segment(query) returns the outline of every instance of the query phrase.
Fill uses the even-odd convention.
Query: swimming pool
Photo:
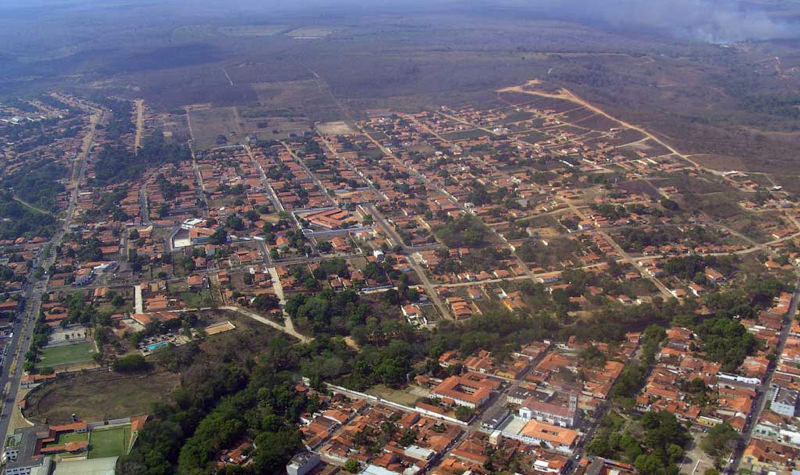
[[[165,341],[161,341],[163,342],[154,343],[154,344],[147,345],[147,349],[151,352],[159,348],[169,345],[169,342]]]

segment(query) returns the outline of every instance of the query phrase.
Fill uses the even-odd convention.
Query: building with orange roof
[[[446,402],[471,408],[476,409],[480,407],[489,400],[492,392],[499,388],[500,382],[490,379],[486,376],[474,373],[469,373],[462,376],[450,376],[437,386],[431,390],[430,395],[435,398],[440,399]]]
[[[529,444],[551,448],[562,451],[571,452],[575,446],[579,438],[579,433],[575,430],[554,425],[533,419],[522,428],[518,434],[504,434],[512,438],[515,438]]]

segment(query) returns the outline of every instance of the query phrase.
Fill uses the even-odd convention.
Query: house
[[[205,280],[202,276],[196,274],[188,277],[187,282],[189,289],[194,290],[200,289],[204,286]]]
[[[695,283],[691,283],[690,282],[689,287],[693,295],[700,297],[699,296],[706,293],[707,289],[703,286],[699,284]]]
[[[282,250],[288,248],[290,241],[286,236],[282,235],[281,235],[276,238],[276,246],[277,248]]]
[[[92,269],[88,268],[81,268],[76,271],[75,275],[75,279],[73,283],[74,286],[83,286],[89,284],[92,280],[94,276]]]
[[[427,320],[423,312],[419,306],[415,304],[409,304],[407,305],[403,305],[401,308],[402,313],[409,323],[414,326],[427,325]]]
[[[782,473],[788,473],[793,469],[794,463],[800,453],[798,449],[776,443],[755,438],[751,438],[749,443],[745,449],[743,454],[742,461],[743,465],[750,467],[752,473],[772,472],[779,471]]]
[[[713,285],[716,285],[725,281],[725,277],[721,273],[710,267],[705,267],[704,274],[708,282]]]
[[[483,294],[481,290],[477,288],[471,288],[467,290],[468,294],[468,295],[471,300],[476,300],[481,299]]]

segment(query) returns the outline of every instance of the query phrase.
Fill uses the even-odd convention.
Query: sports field
[[[90,361],[94,352],[94,348],[93,343],[85,342],[80,344],[69,345],[43,349],[41,353],[40,360],[37,366],[42,367],[53,367],[86,362]]]
[[[109,429],[97,428],[90,433],[89,444],[89,453],[88,458],[100,458],[125,455],[131,438],[130,426],[124,426]]]

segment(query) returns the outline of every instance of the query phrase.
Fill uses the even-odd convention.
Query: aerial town
[[[164,112],[114,96],[91,100],[56,92],[0,105],[0,201],[6,217],[0,225],[0,310],[2,333],[4,471],[10,474],[79,473],[135,467],[147,453],[174,450],[183,473],[237,473],[490,474],[773,473],[794,473],[800,450],[800,323],[797,319],[800,218],[797,196],[777,185],[770,174],[708,169],[646,130],[626,123],[570,93],[534,82],[499,90],[496,108],[434,107],[414,114],[375,110],[362,120],[309,124],[275,138],[221,134],[210,147],[199,147],[193,109]],[[157,434],[173,434],[170,424],[184,427],[173,449]]]

